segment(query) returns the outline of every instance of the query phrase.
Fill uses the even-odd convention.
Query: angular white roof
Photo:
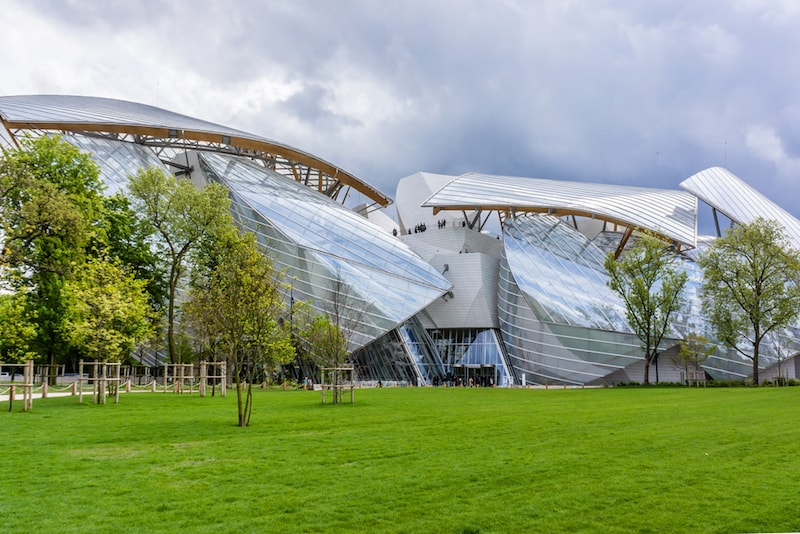
[[[575,215],[591,217],[624,225],[653,231],[690,248],[696,247],[697,209],[697,198],[686,191],[579,182],[479,174],[466,174],[455,179],[428,198],[423,205],[434,209],[485,210],[544,212],[556,215]]]
[[[800,221],[747,184],[728,170],[721,167],[712,167],[697,173],[680,183],[680,187],[691,193],[735,222],[741,224],[747,224],[759,217],[776,221],[784,227],[787,237],[794,248],[800,249]]]

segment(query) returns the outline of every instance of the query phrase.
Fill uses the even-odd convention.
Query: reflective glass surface
[[[136,174],[140,168],[159,167],[168,172],[169,171],[151,150],[143,146],[94,137],[72,134],[65,134],[64,139],[92,156],[96,163],[100,166],[102,178],[106,186],[106,194],[113,194],[119,192],[125,193],[129,177]]]
[[[416,318],[412,318],[400,327],[400,333],[415,364],[417,371],[421,378],[419,385],[430,384],[438,377],[443,375],[444,371],[442,363],[430,337],[427,332]]]
[[[491,377],[495,386],[507,386],[513,384],[513,375],[506,361],[499,337],[499,332],[492,329],[441,329],[433,332],[432,337],[440,355],[444,366],[445,379],[451,382],[455,379],[461,378],[467,385],[471,377],[474,381],[482,376]]]
[[[547,323],[539,319],[534,311],[535,303],[530,295],[525,295],[518,285],[505,257],[502,257],[498,298],[498,316],[501,327],[502,338],[509,356],[517,382],[546,384],[551,383],[580,384],[604,383],[604,378],[629,366],[641,359],[639,340],[631,333],[572,326],[573,325]]]
[[[604,256],[601,250],[588,240],[585,236],[556,217],[544,215],[529,215],[506,220],[504,227],[504,240],[506,260],[517,284],[541,321],[619,331],[630,331],[626,319],[624,306],[619,298],[607,285],[608,277],[603,266]]]
[[[419,371],[408,350],[399,329],[393,329],[374,342],[358,350],[352,354],[351,361],[356,371],[358,381],[374,385],[380,381],[384,387],[395,385],[418,385]]]
[[[88,130],[106,133],[110,136],[131,136],[139,142],[149,137],[162,138],[155,144],[168,149],[172,145],[185,147],[184,142],[190,139],[209,150],[213,144],[230,148],[270,152],[272,161],[286,170],[288,175],[297,170],[296,163],[302,168],[307,164],[317,174],[325,175],[326,187],[344,183],[348,192],[351,186],[369,198],[383,205],[391,204],[391,199],[376,189],[334,165],[301,150],[260,136],[148,105],[115,99],[68,95],[18,95],[14,96],[0,96],[0,114],[9,124],[9,128],[13,133],[16,129],[31,131],[67,131],[82,132]],[[331,188],[331,193],[336,195],[340,189]]]
[[[257,234],[261,245],[287,273],[287,281],[292,284],[295,300],[311,300],[319,311],[328,311],[336,296],[331,293],[338,282],[342,282],[354,326],[351,349],[364,345],[390,330],[421,310],[450,289],[451,284],[432,267],[410,251],[402,242],[376,227],[364,218],[328,198],[252,162],[231,156],[207,153],[199,155],[205,171],[210,177],[225,184],[231,191],[234,213],[239,224]]]
[[[591,241],[560,219],[544,215],[528,215],[506,220],[504,227],[504,254],[501,264],[499,299],[499,316],[503,338],[518,380],[525,374],[528,382],[603,383],[605,379],[628,380],[625,369],[643,358],[641,344],[628,325],[624,306],[620,299],[607,285],[608,278],[603,266],[604,253],[595,242],[607,249],[619,236],[602,233]],[[676,346],[678,340],[692,332],[713,340],[711,328],[702,311],[700,294],[703,278],[698,265],[688,257],[676,256],[675,268],[688,274],[688,283],[681,297],[682,307],[674,316],[672,329],[660,347],[661,352]],[[748,375],[746,357],[720,347],[703,365],[711,376],[720,379],[738,379]],[[764,349],[764,364],[771,363],[773,356],[768,347]]]

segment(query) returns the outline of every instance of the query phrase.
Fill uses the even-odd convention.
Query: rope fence
[[[9,364],[0,362],[0,401],[8,400],[11,413],[15,401],[21,398],[23,411],[32,410],[34,397],[43,398],[50,396],[78,396],[78,403],[83,403],[83,394],[91,394],[92,401],[98,404],[106,404],[109,396],[118,404],[120,392],[157,392],[161,385],[163,392],[185,393],[197,392],[204,397],[211,386],[213,396],[218,386],[221,397],[227,394],[227,367],[226,362],[202,361],[196,366],[192,364],[168,364],[152,368],[141,366],[123,366],[118,362],[79,361],[78,374],[66,374],[63,366],[35,366],[30,359],[23,364]]]

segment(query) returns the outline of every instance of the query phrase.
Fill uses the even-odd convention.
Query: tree
[[[86,248],[95,231],[94,226],[102,212],[102,185],[99,179],[99,169],[91,158],[57,136],[56,137],[22,138],[20,149],[4,151],[0,166],[4,194],[0,201],[0,211],[3,223],[3,240],[2,259],[6,266],[31,270],[35,275],[42,272],[67,273]]]
[[[679,350],[675,358],[676,363],[683,367],[687,378],[690,365],[696,371],[700,370],[703,363],[716,349],[715,345],[710,344],[709,340],[703,336],[690,331],[681,341]]]
[[[170,361],[176,363],[181,360],[177,350],[175,325],[176,313],[176,301],[180,284],[189,265],[189,260],[203,238],[213,234],[232,222],[229,212],[230,202],[224,187],[213,182],[203,189],[196,188],[191,181],[174,177],[156,167],[142,170],[130,179],[129,190],[135,207],[141,216],[153,229],[158,238],[158,245],[167,276],[167,342]]]
[[[103,198],[104,213],[101,223],[104,242],[94,243],[93,252],[121,265],[135,276],[136,280],[145,280],[147,284],[147,291],[150,296],[150,304],[156,312],[160,311],[166,302],[168,293],[165,274],[152,243],[153,228],[146,221],[142,220],[131,206],[128,198],[120,193]]]
[[[66,358],[70,346],[63,336],[62,322],[64,309],[61,293],[64,283],[84,261],[91,242],[100,232],[98,223],[103,211],[99,169],[90,156],[56,137],[22,138],[19,149],[4,151],[0,163],[0,184],[3,194],[0,198],[0,220],[2,224],[0,250],[0,265],[3,269],[3,275],[13,289],[26,292],[29,315],[36,323],[37,338],[31,347],[53,364]]]
[[[28,310],[25,292],[13,294],[6,294],[0,293],[0,361],[15,363],[35,358],[35,353],[30,349],[36,337],[36,327],[33,321],[32,311]]]
[[[788,329],[781,332],[773,331],[768,337],[768,344],[777,363],[777,372],[773,378],[776,385],[785,385],[788,376],[784,376],[784,371],[783,366],[787,359],[793,354],[797,354],[797,350],[792,348],[791,338],[791,333]]]
[[[135,278],[117,264],[99,259],[89,259],[75,279],[66,282],[64,289],[66,300],[66,311],[64,325],[65,335],[75,347],[99,361],[108,362],[119,362],[131,354],[137,343],[147,338],[150,333],[149,301],[146,289],[147,281]]]
[[[790,246],[783,230],[777,222],[759,218],[748,224],[735,226],[714,242],[698,259],[703,271],[704,279],[701,294],[704,310],[708,316],[716,337],[728,347],[751,359],[753,364],[753,383],[759,384],[759,359],[761,343],[768,334],[784,328],[797,317],[800,306],[800,253]]]
[[[314,315],[310,307],[306,308],[307,316],[299,333],[302,349],[319,367],[340,368],[345,364],[349,355],[349,342],[351,337],[355,332],[359,316],[363,313],[360,305],[350,292],[340,273],[337,273],[331,284],[329,295],[324,313]],[[338,403],[343,395],[342,388],[334,388],[333,402]],[[334,385],[341,385],[342,375],[338,372],[333,372]]]
[[[226,354],[236,388],[239,426],[249,426],[252,409],[252,388],[258,373],[279,363],[289,363],[294,356],[289,325],[280,320],[285,307],[279,276],[272,261],[258,250],[254,235],[250,233],[239,235],[231,225],[230,230],[219,235],[209,249],[205,264],[200,264],[194,273],[190,298],[186,306],[188,319],[209,345],[217,348]]]
[[[607,254],[604,265],[609,277],[608,286],[620,296],[624,303],[629,324],[638,338],[645,353],[644,370],[644,383],[649,385],[649,369],[663,339],[670,330],[674,313],[680,309],[680,296],[687,282],[686,272],[678,272],[675,266],[675,257],[671,250],[662,241],[651,235],[644,233],[633,248],[627,251],[617,260],[613,253]]]

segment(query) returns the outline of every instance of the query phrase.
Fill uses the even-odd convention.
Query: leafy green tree
[[[363,313],[363,307],[351,292],[339,272],[331,283],[324,313],[315,315],[311,307],[304,308],[305,314],[299,334],[302,353],[308,356],[318,367],[341,368],[347,361],[350,354],[349,349],[350,340]],[[343,392],[342,388],[334,388],[333,402],[337,403],[342,400]],[[333,379],[336,385],[340,385],[343,377],[341,373],[333,372]]]
[[[649,385],[649,369],[663,339],[669,331],[675,314],[680,308],[680,296],[687,282],[687,273],[676,270],[674,253],[663,242],[650,234],[643,234],[633,248],[624,252],[617,260],[612,252],[606,256],[604,265],[609,277],[608,286],[620,296],[624,303],[629,324],[638,338],[645,353],[644,370],[644,383]]]
[[[158,238],[159,257],[163,263],[167,281],[167,344],[171,363],[179,363],[181,359],[176,343],[176,324],[178,290],[185,274],[190,271],[192,255],[198,248],[203,239],[218,232],[224,227],[231,224],[229,209],[230,203],[224,186],[212,183],[202,189],[195,187],[191,181],[174,177],[156,167],[142,170],[130,179],[129,190],[135,208],[142,218],[151,226]]]
[[[61,293],[64,283],[84,261],[90,244],[100,231],[99,224],[103,209],[98,167],[89,156],[57,137],[23,138],[18,149],[4,151],[0,163],[0,185],[4,193],[0,200],[0,219],[2,223],[0,261],[4,278],[17,290],[27,289],[27,301],[30,315],[36,323],[37,337],[32,347],[52,364],[66,360],[70,345],[64,338],[62,324],[64,309]]]
[[[252,409],[252,388],[259,370],[268,369],[277,364],[290,363],[294,356],[289,325],[280,320],[285,306],[279,273],[270,259],[259,251],[253,233],[238,234],[232,225],[230,231],[218,236],[217,240],[209,249],[205,264],[200,264],[195,271],[189,301],[186,305],[187,315],[195,328],[209,344],[226,354],[236,388],[239,426],[249,426]]]
[[[685,369],[683,370],[688,378],[689,367],[696,371],[700,371],[702,365],[705,361],[717,348],[705,337],[694,332],[690,332],[681,340],[679,350],[675,358],[675,362]]]
[[[166,302],[168,292],[165,274],[152,243],[152,235],[154,231],[151,225],[142,220],[131,206],[128,198],[120,193],[103,198],[104,213],[101,223],[104,242],[98,242],[93,246],[94,252],[122,265],[133,274],[136,279],[146,281],[151,304],[155,311],[161,310]]]
[[[329,314],[325,313],[315,316],[306,326],[301,335],[304,341],[303,350],[315,363],[319,367],[334,368],[331,378],[335,385],[340,385],[342,381],[341,373],[335,369],[341,368],[349,354],[346,335]],[[333,403],[339,403],[343,396],[343,389],[334,387],[333,392]]]
[[[25,292],[15,294],[5,293],[0,293],[0,361],[15,363],[35,358],[35,353],[30,349],[36,337],[36,327],[33,321],[32,313],[27,306]]]
[[[704,309],[709,318],[716,337],[727,346],[753,361],[753,383],[759,384],[759,365],[760,345],[769,333],[783,329],[796,319],[800,308],[800,252],[791,247],[780,225],[774,221],[759,218],[748,224],[735,226],[714,242],[698,259],[705,275],[701,293]]]
[[[89,259],[75,279],[65,282],[66,311],[64,325],[65,335],[76,348],[99,361],[110,362],[120,362],[130,356],[137,344],[149,336],[152,323],[149,316],[150,311],[146,280],[136,279],[117,264],[99,259]]]
[[[4,235],[3,259],[6,266],[31,270],[35,273],[43,272],[68,273],[77,260],[83,255],[96,229],[95,225],[103,210],[98,167],[90,157],[58,137],[22,138],[20,148],[3,152],[0,169],[6,191],[0,202]]]
[[[314,316],[302,332],[306,349],[319,366],[338,367],[344,364],[349,353],[347,346],[347,338],[344,332],[330,315],[326,313]]]

